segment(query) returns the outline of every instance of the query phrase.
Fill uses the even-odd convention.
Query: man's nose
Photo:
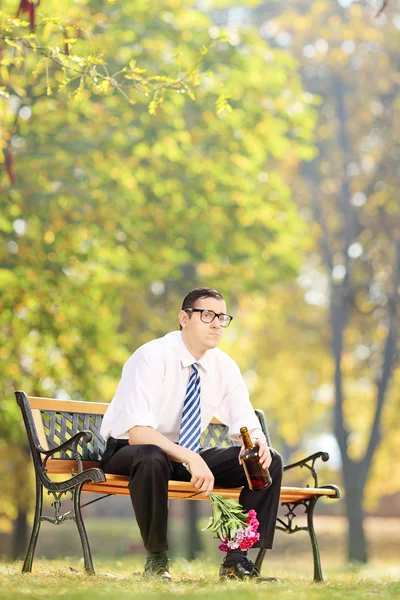
[[[212,326],[219,329],[220,327],[221,329],[221,325],[218,317],[216,316],[212,322]]]

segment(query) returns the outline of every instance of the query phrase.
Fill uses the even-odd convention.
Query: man
[[[147,553],[144,575],[169,580],[167,545],[168,480],[189,481],[199,490],[207,495],[213,490],[214,485],[222,487],[243,487],[239,500],[245,510],[255,509],[259,522],[260,539],[256,547],[272,548],[282,474],[282,461],[280,456],[268,446],[248,397],[248,393],[238,366],[228,355],[216,348],[224,330],[233,318],[227,314],[225,301],[217,291],[209,288],[199,288],[191,291],[185,298],[179,314],[180,331],[175,331],[141,346],[124,365],[121,379],[113,399],[104,416],[101,433],[108,442],[102,461],[102,467],[106,473],[130,476],[129,489],[136,517]],[[200,449],[200,436],[214,416],[227,425],[231,438],[239,440],[239,428],[246,425],[254,442],[259,445],[260,464],[270,468],[273,485],[265,491],[250,491],[239,458],[240,447]],[[260,576],[254,564],[247,559],[247,551],[234,550],[227,553],[220,570],[220,575],[239,578]]]

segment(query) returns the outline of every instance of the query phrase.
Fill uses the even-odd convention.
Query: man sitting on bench
[[[221,294],[210,288],[193,289],[185,298],[179,313],[180,331],[175,331],[141,346],[129,359],[123,367],[122,376],[113,399],[104,416],[100,433],[108,442],[100,465],[106,473],[130,476],[129,487],[133,507],[147,553],[144,576],[169,580],[167,530],[168,506],[168,480],[189,481],[200,491],[208,495],[215,486],[229,488],[244,486],[239,501],[246,511],[254,509],[258,517],[260,538],[255,547],[272,548],[278,508],[283,466],[281,456],[268,446],[248,397],[248,393],[238,366],[228,355],[217,348],[221,335],[233,318],[226,313],[226,304]],[[239,427],[247,426],[253,441],[259,445],[260,464],[269,468],[273,483],[267,490],[251,491],[248,486],[243,468],[239,462],[240,446],[200,449],[200,436],[214,417],[227,425],[232,439],[240,440]],[[248,558],[246,551],[234,550],[228,552],[220,568],[220,577],[246,578],[260,577],[260,573]]]

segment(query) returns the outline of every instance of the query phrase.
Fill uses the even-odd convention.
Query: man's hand
[[[196,453],[190,450],[172,442],[159,432],[150,427],[144,426],[136,426],[128,430],[130,445],[151,444],[159,446],[174,461],[189,465],[190,471],[192,475],[191,483],[200,491],[208,495],[213,490],[214,482],[214,476],[203,459]]]
[[[272,458],[267,443],[256,439],[255,443],[259,448],[259,461],[262,467],[264,468],[268,468],[272,462]]]
[[[195,487],[208,496],[212,492],[214,485],[214,477],[212,473],[204,460],[197,454],[193,452],[193,455],[188,462],[190,470],[192,477],[191,482]]]
[[[263,468],[268,468],[272,462],[272,458],[267,443],[256,439],[253,443],[259,447],[258,453],[259,455],[259,462]],[[244,450],[244,446],[243,445],[239,454],[239,463],[242,464],[241,456]]]

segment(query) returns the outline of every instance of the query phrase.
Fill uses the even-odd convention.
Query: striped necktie
[[[187,448],[195,452],[199,452],[200,446],[201,421],[200,398],[200,377],[197,363],[193,363],[192,369],[188,384],[184,401],[181,425],[179,439],[179,445]]]

